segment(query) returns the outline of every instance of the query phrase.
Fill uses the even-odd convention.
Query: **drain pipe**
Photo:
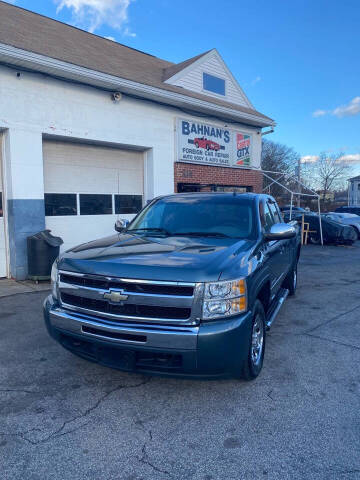
[[[271,129],[263,132],[261,132],[261,136],[262,136],[273,133],[274,132],[274,128],[272,126]]]

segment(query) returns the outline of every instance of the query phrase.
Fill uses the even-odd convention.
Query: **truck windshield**
[[[200,197],[194,195],[162,198],[146,207],[132,222],[126,232],[130,233],[143,234],[155,236],[206,236],[240,238],[254,238],[255,225],[252,200],[246,199],[241,199],[237,196],[204,195]]]

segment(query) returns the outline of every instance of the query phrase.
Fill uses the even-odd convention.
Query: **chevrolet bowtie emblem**
[[[108,300],[112,303],[120,303],[127,300],[128,299],[128,295],[123,294],[123,292],[121,291],[115,291],[111,290],[110,292],[104,294],[103,297],[104,299]]]

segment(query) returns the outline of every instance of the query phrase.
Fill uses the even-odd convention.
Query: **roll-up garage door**
[[[144,182],[143,153],[90,145],[78,144],[63,142],[43,141],[45,204],[46,228],[50,229],[54,235],[63,237],[64,242],[63,249],[109,235],[114,234],[114,224],[117,218],[123,218],[132,219],[137,212],[142,208],[143,200],[143,186]]]

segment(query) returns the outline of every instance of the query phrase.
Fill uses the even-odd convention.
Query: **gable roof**
[[[253,106],[243,90],[222,58],[218,51],[215,48],[208,51],[203,54],[193,58],[186,62],[182,62],[184,65],[175,73],[171,77],[166,80],[166,83],[183,87],[183,80],[189,75],[193,75],[197,71],[202,74],[200,71],[209,61],[212,62],[212,69],[214,66],[214,60],[221,72],[221,76],[225,76],[232,87],[237,93],[243,102],[243,106],[253,109]],[[202,83],[201,84],[201,90],[203,90]],[[212,98],[215,95],[210,94]]]
[[[94,71],[175,93],[198,100],[207,102],[236,112],[257,116],[258,125],[262,126],[273,125],[274,121],[253,109],[244,107],[173,85],[164,82],[164,75],[179,71],[199,59],[208,52],[202,54],[177,64],[158,58],[154,56],[126,46],[52,19],[7,3],[0,1],[0,44],[7,45],[29,52]],[[6,62],[9,63],[8,56],[5,56]],[[15,59],[15,65],[20,64]]]
[[[183,70],[187,67],[191,65],[211,51],[212,50],[210,50],[177,64],[173,64],[169,67],[164,69],[164,74],[163,81],[167,80],[175,75],[179,72]]]

